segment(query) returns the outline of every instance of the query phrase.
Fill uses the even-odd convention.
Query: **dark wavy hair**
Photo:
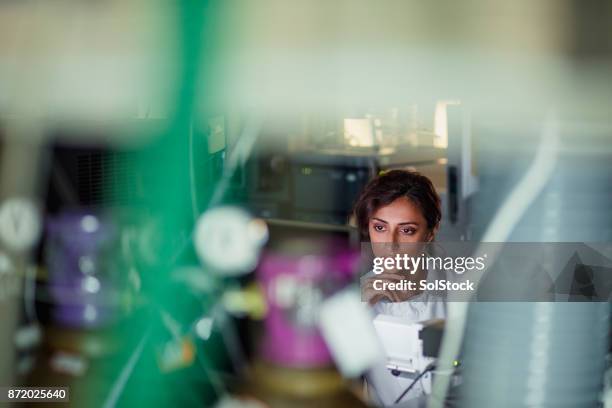
[[[369,240],[368,224],[371,217],[378,209],[391,203],[401,197],[405,197],[412,201],[421,211],[426,221],[429,230],[434,231],[439,225],[441,218],[441,204],[440,199],[430,179],[415,171],[401,170],[391,170],[376,177],[367,184],[354,205],[353,214],[362,239]]]

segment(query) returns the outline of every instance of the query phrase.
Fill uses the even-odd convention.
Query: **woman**
[[[401,170],[393,170],[384,173],[371,181],[365,188],[354,207],[354,216],[363,240],[370,241],[375,256],[388,256],[392,253],[409,253],[420,244],[433,242],[439,227],[441,216],[441,208],[440,199],[431,182],[428,178],[416,172]],[[365,277],[362,283],[364,297],[372,307],[375,313],[399,317],[409,323],[414,323],[426,320],[445,317],[445,305],[444,298],[438,295],[418,290],[418,284],[416,290],[390,291],[376,291],[372,283],[377,279],[387,282],[409,279],[416,282],[425,279],[432,279],[436,272],[419,269],[413,275],[392,271],[376,276],[371,272]],[[382,366],[372,370],[367,377],[370,392],[376,400],[383,405],[392,405],[411,380],[394,376],[386,367]],[[423,396],[423,389],[418,383],[402,400]]]

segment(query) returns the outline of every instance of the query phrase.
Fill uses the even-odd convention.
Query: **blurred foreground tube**
[[[558,297],[556,302],[498,302],[474,303],[470,305],[463,345],[463,384],[459,393],[461,407],[598,407],[602,390],[610,323],[610,306],[608,302],[561,302]],[[612,235],[612,219],[608,208],[612,192],[609,172],[605,167],[612,156],[610,126],[599,123],[565,123],[561,124],[560,151],[554,172],[546,186],[513,229],[508,240],[516,242],[606,242]],[[503,193],[521,173],[534,148],[527,125],[523,132],[510,134],[500,126],[488,129],[490,143],[484,143],[481,165],[481,190],[475,202],[474,219],[484,224],[505,197]],[[534,267],[547,265],[555,260],[552,252],[541,254]],[[501,148],[503,139],[518,142],[510,149]],[[509,268],[504,274],[521,275]],[[477,236],[482,231],[477,224],[474,232]],[[528,286],[533,282],[521,281],[518,285]]]

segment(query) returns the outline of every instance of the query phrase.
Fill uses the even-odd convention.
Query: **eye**
[[[384,231],[385,229],[386,228],[382,225],[378,224],[377,225],[373,225],[375,226],[373,227],[375,231],[380,232]]]
[[[402,234],[407,235],[412,235],[416,233],[416,229],[409,227],[401,229]]]

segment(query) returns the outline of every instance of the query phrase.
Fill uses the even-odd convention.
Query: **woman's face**
[[[429,230],[427,223],[420,209],[409,199],[405,197],[400,197],[391,203],[376,210],[370,219],[368,229],[371,243],[391,243],[396,244],[422,242],[430,242],[433,238],[433,232]]]

